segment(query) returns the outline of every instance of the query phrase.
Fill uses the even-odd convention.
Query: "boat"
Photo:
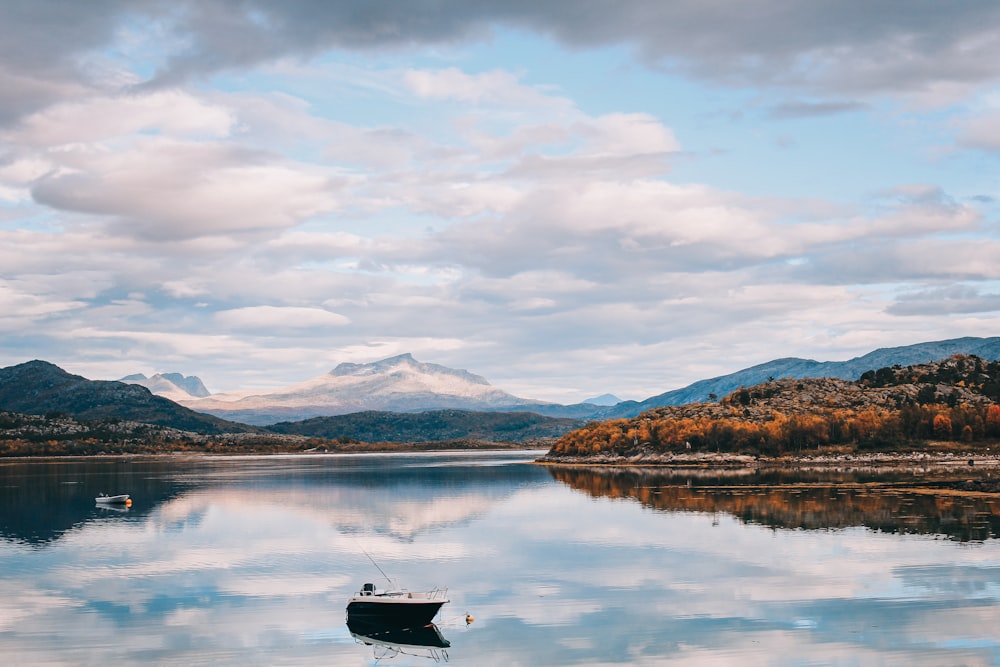
[[[365,583],[360,590],[349,599],[347,607],[347,623],[364,623],[401,628],[418,628],[430,624],[441,607],[448,602],[447,589],[437,588],[424,592],[411,592],[401,589],[377,590],[373,583]]]
[[[122,494],[111,496],[102,493],[94,499],[97,503],[114,504],[131,504],[130,495],[128,494]]]

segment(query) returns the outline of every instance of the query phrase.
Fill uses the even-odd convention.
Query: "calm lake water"
[[[0,664],[9,665],[400,665],[587,665],[1000,665],[1000,508],[994,499],[926,495],[874,483],[875,474],[775,476],[552,469],[530,464],[536,453],[501,453],[20,462],[0,461]],[[441,610],[436,623],[449,648],[395,650],[355,640],[345,624],[345,601],[363,582],[383,582],[367,553],[389,574],[414,591],[447,586],[452,601]],[[99,492],[132,494],[135,503],[125,511],[98,507],[93,500]]]

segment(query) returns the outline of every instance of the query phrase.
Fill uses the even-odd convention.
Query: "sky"
[[[842,361],[881,347],[1000,333],[1000,8],[996,2],[723,0],[575,0],[412,0],[405,2],[217,0],[0,0],[0,367],[40,358],[92,379],[116,379],[132,373],[178,372],[200,377],[211,391],[267,390],[310,379],[344,362],[365,363],[408,352],[421,361],[466,369],[521,397],[572,403],[606,392],[636,400],[783,356]]]

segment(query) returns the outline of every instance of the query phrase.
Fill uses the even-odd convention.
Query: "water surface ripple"
[[[482,665],[1000,665],[1000,513],[995,495],[930,493],[909,480],[878,477],[837,478],[817,473],[717,476],[658,470],[563,468],[534,466],[531,453],[453,454],[45,461],[0,461],[0,646],[4,664],[153,665],[423,665],[427,664]],[[369,556],[388,574],[413,590],[447,586],[451,599],[436,619],[444,647],[399,649],[356,637],[345,624],[345,601],[364,581],[382,582]],[[98,493],[132,493],[132,508],[106,509],[93,501]]]

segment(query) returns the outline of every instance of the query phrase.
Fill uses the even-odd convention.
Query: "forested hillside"
[[[369,411],[274,424],[266,428],[271,432],[334,439],[348,439],[365,442],[411,443],[456,440],[523,443],[543,439],[551,440],[580,425],[578,420],[548,417],[529,412],[488,412],[457,410],[437,410],[417,413],[405,413]]]
[[[562,437],[549,452],[550,458],[600,456],[633,457],[687,451],[736,452],[772,456],[812,451],[825,447],[878,450],[905,447],[932,440],[987,444],[1000,438],[1000,363],[966,355],[957,355],[943,361],[906,367],[889,367],[866,372],[858,382],[830,379],[772,380],[753,387],[739,389],[716,403],[699,403],[683,406],[656,408],[633,418],[591,423]]]

